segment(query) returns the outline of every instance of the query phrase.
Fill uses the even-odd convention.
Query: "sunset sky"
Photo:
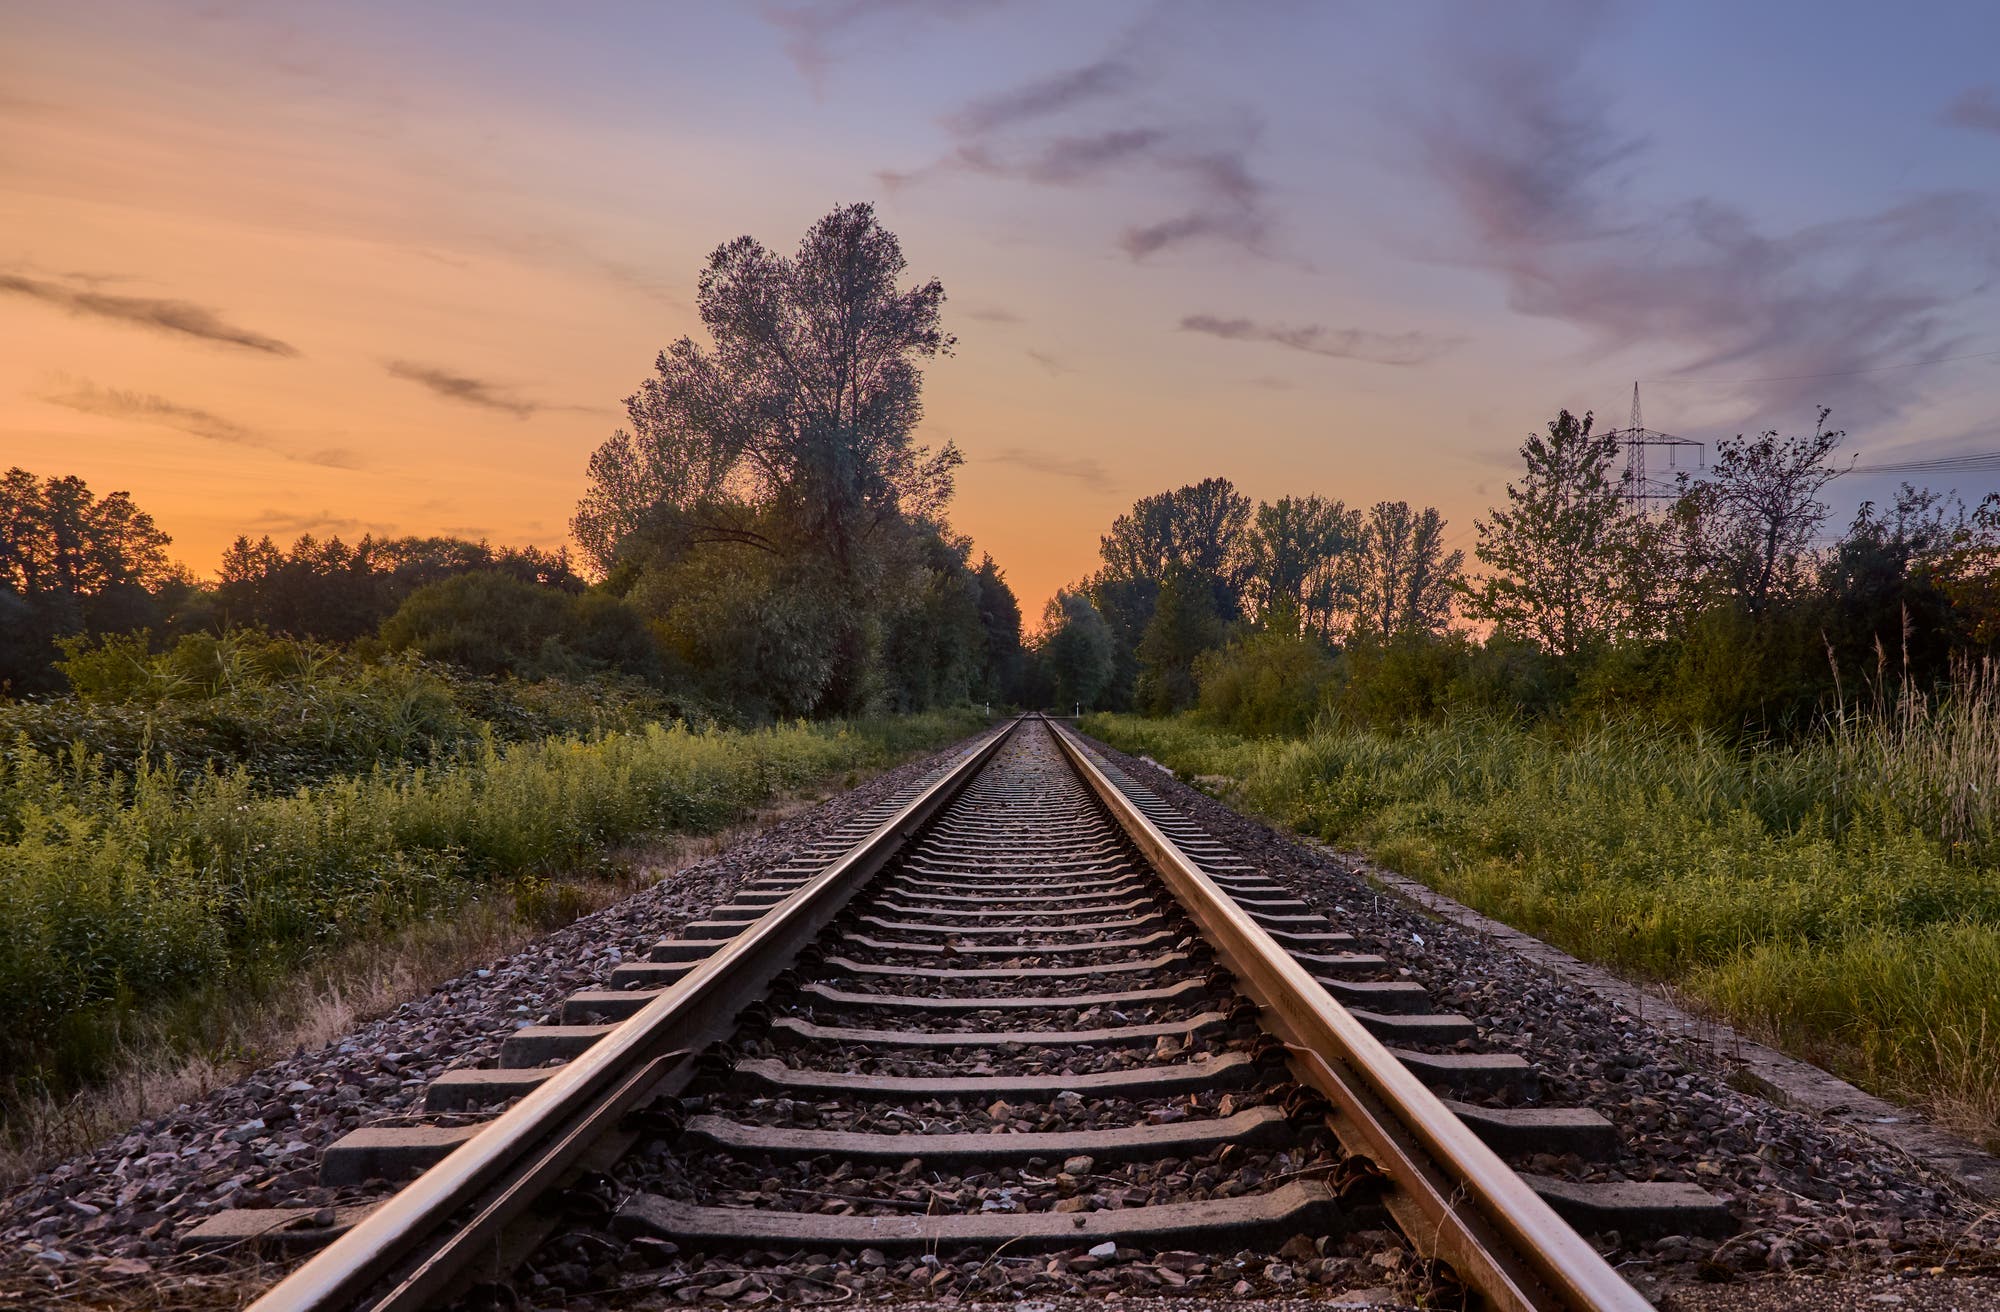
[[[563,540],[589,457],[662,346],[693,331],[693,279],[710,248],[743,232],[786,250],[835,203],[874,200],[920,276],[943,280],[960,349],[928,371],[926,435],[966,452],[953,521],[1005,567],[1032,618],[1053,589],[1092,568],[1099,532],[1137,496],[1217,473],[1264,499],[1292,491],[1437,504],[1457,546],[1502,490],[1524,436],[1564,405],[1622,424],[1636,378],[1650,424],[1690,437],[1810,425],[1823,401],[1864,465],[1999,450],[2000,4],[1043,4],[846,0],[818,4],[0,3],[0,462],[132,492],[202,575],[236,534],[448,533],[551,546]],[[1858,474],[1843,482],[1839,519],[1899,476]],[[1952,480],[1968,497],[2000,488],[1991,469]]]

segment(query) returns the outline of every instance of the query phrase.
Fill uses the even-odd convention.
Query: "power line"
[[[1876,464],[1857,464],[1847,471],[1857,473],[1924,472],[1974,472],[1990,469],[2000,470],[2000,452],[1983,452],[1950,457],[1943,457]]]
[[[1649,380],[1661,385],[1670,385],[1686,383],[1708,383],[1717,385],[1740,386],[1785,381],[1797,381],[1854,376],[1925,367],[1959,361],[2000,357],[2000,350],[1984,351],[1895,364],[1847,370],[1741,379],[1723,379],[1708,377],[1672,377]]]

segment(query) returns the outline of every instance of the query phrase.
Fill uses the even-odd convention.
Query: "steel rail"
[[[1135,805],[1086,753],[1073,729],[1048,721],[1070,762],[1130,837],[1150,859],[1214,949],[1262,1011],[1266,1025],[1292,1048],[1295,1070],[1336,1108],[1331,1123],[1343,1142],[1377,1161],[1395,1187],[1386,1203],[1420,1251],[1451,1266],[1461,1281],[1501,1309],[1518,1312],[1563,1308],[1579,1312],[1647,1312],[1652,1306],[1310,974]]]
[[[692,1053],[734,1029],[737,1012],[765,990],[864,884],[964,787],[1022,721],[1016,719],[1001,727],[904,807],[627,1020],[549,1077],[544,1083],[256,1300],[248,1312],[333,1312],[363,1305],[378,1309],[413,1307],[443,1288],[488,1240],[587,1148],[589,1139],[656,1087],[667,1053]],[[471,1211],[472,1222],[444,1232]],[[381,1297],[362,1301],[393,1281]]]

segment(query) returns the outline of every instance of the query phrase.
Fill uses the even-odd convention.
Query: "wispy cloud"
[[[1944,113],[1946,121],[1955,125],[1979,131],[2000,134],[2000,94],[1992,84],[1968,89],[1950,103]]]
[[[1422,332],[1384,333],[1361,329],[1330,329],[1318,324],[1292,327],[1264,323],[1241,317],[1226,318],[1210,314],[1191,314],[1180,320],[1179,329],[1233,341],[1264,342],[1315,355],[1405,367],[1425,363],[1460,345],[1461,338],[1435,336]]]
[[[37,394],[40,401],[103,418],[134,421],[175,430],[215,442],[265,451],[287,460],[331,468],[354,469],[361,466],[360,458],[347,449],[335,448],[299,452],[270,436],[203,408],[173,401],[156,394],[126,389],[101,387],[90,380],[59,378],[54,386]]]
[[[876,20],[890,20],[901,26],[932,18],[962,18],[992,9],[1004,0],[807,0],[803,3],[775,3],[769,0],[761,6],[764,19],[784,34],[784,51],[816,94],[822,93],[829,73],[840,56],[847,39]]]
[[[1003,324],[1022,323],[1021,317],[1012,310],[997,306],[982,306],[968,309],[964,312],[966,317],[983,322]]]
[[[1020,87],[975,99],[943,121],[948,130],[959,136],[978,136],[1067,110],[1127,88],[1133,80],[1133,69],[1123,58],[1110,57],[1031,81]]]
[[[1268,189],[1249,162],[1259,135],[1258,124],[1245,114],[1204,121],[1162,116],[1144,97],[1147,80],[1128,40],[1114,54],[975,99],[941,120],[954,144],[939,157],[914,169],[878,171],[878,179],[891,191],[956,172],[1057,187],[1099,187],[1116,176],[1134,176],[1158,189],[1164,216],[1127,225],[1117,238],[1120,249],[1136,261],[1191,243],[1209,240],[1268,255],[1274,225]]]
[[[1115,489],[1116,483],[1098,460],[1088,457],[1068,457],[1021,447],[1009,447],[982,458],[984,462],[1012,465],[1048,476],[1072,480],[1093,490],[1108,491]]]
[[[505,413],[524,419],[547,407],[508,394],[509,389],[505,385],[452,372],[439,367],[402,360],[386,361],[384,367],[392,376],[415,383],[443,398]]]
[[[13,273],[0,273],[0,292],[24,296],[78,315],[98,317],[149,329],[285,357],[300,356],[298,349],[282,340],[233,325],[212,309],[182,300],[112,294],[96,290],[95,283],[107,280],[103,274],[75,280],[87,284],[80,286]]]
[[[304,512],[267,508],[247,522],[246,529],[255,533],[276,535],[281,537],[305,534],[360,534],[393,535],[398,532],[398,526],[392,523],[362,520],[356,517],[339,515],[324,509],[318,512]]]
[[[1919,396],[1927,370],[1882,370],[1884,366],[1947,352],[1957,340],[1948,311],[1954,302],[1992,276],[1995,206],[1985,197],[1957,192],[1916,197],[1881,211],[1774,233],[1728,202],[1702,196],[1667,205],[1628,198],[1625,184],[1647,147],[1606,120],[1610,96],[1576,70],[1590,65],[1589,23],[1572,25],[1574,49],[1509,52],[1496,41],[1459,53],[1456,68],[1435,84],[1456,90],[1437,107],[1414,112],[1417,157],[1453,203],[1464,229],[1457,259],[1500,275],[1516,311],[1571,323],[1594,336],[1598,349],[1646,348],[1678,355],[1677,373],[1754,379],[1736,392],[1759,403],[1772,418],[1802,414],[1823,398],[1849,423],[1868,424],[1895,414]]]
[[[1209,237],[1265,255],[1272,224],[1265,185],[1251,172],[1248,162],[1249,143],[1168,155],[1161,161],[1168,170],[1187,181],[1194,199],[1185,211],[1161,221],[1126,228],[1120,239],[1121,248],[1136,260],[1186,242]]]
[[[1034,349],[1028,349],[1025,353],[1029,359],[1041,366],[1052,375],[1059,375],[1074,372],[1068,364],[1053,354]]]

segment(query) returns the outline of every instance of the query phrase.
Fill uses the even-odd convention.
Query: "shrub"
[[[737,820],[775,793],[859,767],[882,765],[909,747],[935,745],[974,727],[967,715],[940,713],[888,722],[796,724],[746,732],[655,725],[591,739],[568,736],[506,746],[486,736],[477,753],[450,771],[375,771],[269,796],[244,769],[185,778],[143,763],[129,776],[83,748],[52,756],[17,738],[0,760],[0,1070],[11,1084],[30,1078],[58,1087],[88,1076],[115,1046],[122,1020],[206,981],[255,978],[337,942],[442,913],[476,896],[512,896],[534,914],[551,914],[561,898],[525,880],[558,878],[607,847],[664,831],[703,832]]]
[[[1196,661],[1194,671],[1199,687],[1199,706],[1203,719],[1247,736],[1303,734],[1323,708],[1334,685],[1335,662],[1315,636],[1274,628],[1239,639],[1223,650],[1207,653]]]
[[[238,629],[222,635],[190,634],[162,652],[150,652],[144,634],[70,643],[63,667],[78,693],[59,700],[0,704],[0,743],[24,736],[40,753],[56,755],[79,743],[117,772],[133,774],[142,762],[157,770],[172,765],[182,778],[243,767],[259,791],[281,792],[348,773],[449,764],[476,750],[485,734],[506,742],[634,729],[654,719],[709,724],[715,717],[705,705],[686,697],[670,697],[637,680],[607,675],[529,682],[481,678],[407,654],[370,661],[350,650]]]
[[[657,679],[661,671],[660,650],[640,616],[621,599],[607,594],[574,594],[492,571],[459,574],[416,589],[381,626],[380,638],[390,650],[409,651],[486,675],[509,674],[529,678],[613,671]]]

